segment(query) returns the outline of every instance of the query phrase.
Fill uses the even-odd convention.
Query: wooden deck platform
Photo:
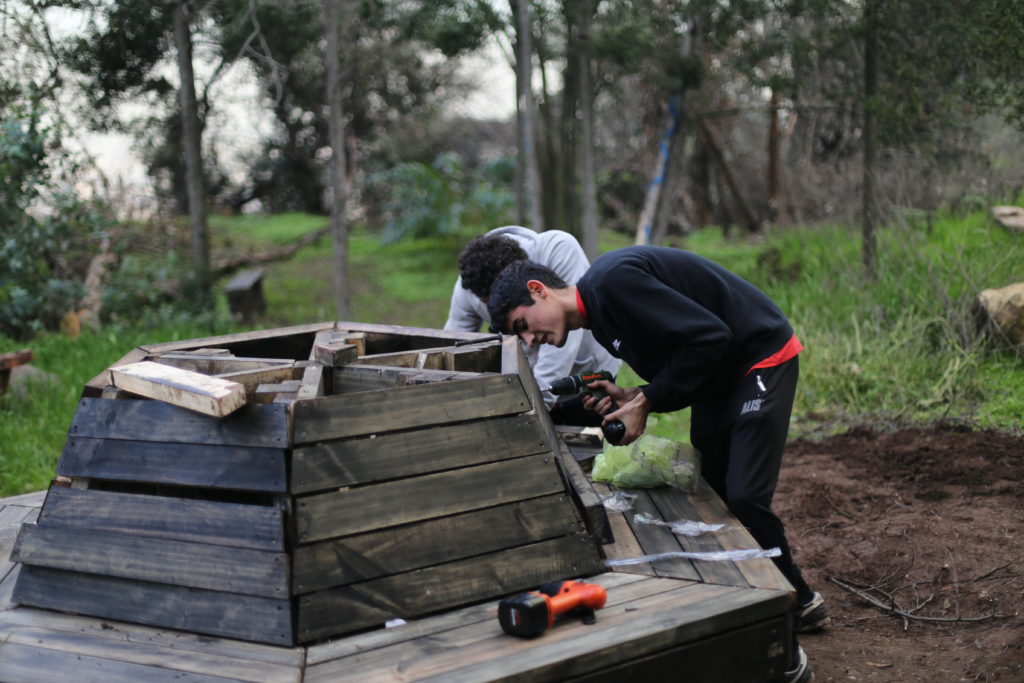
[[[685,672],[687,681],[767,681],[779,675],[789,657],[791,588],[769,559],[714,563],[676,559],[641,565],[629,565],[588,579],[608,588],[608,602],[593,626],[567,620],[533,641],[502,634],[496,618],[497,600],[457,609],[392,628],[380,628],[305,647],[277,647],[20,606],[10,601],[19,566],[7,560],[20,525],[36,521],[46,492],[41,492],[0,500],[0,680],[12,683],[23,681],[292,681],[488,681],[492,680],[589,681],[652,680]],[[609,559],[667,552],[753,548],[757,546],[704,483],[693,495],[667,488],[639,491],[632,512],[607,512],[615,543],[603,546]],[[668,528],[634,523],[633,512],[647,512],[665,521],[692,519],[730,524],[724,531],[693,538],[676,537]],[[599,496],[611,493],[607,487],[595,486]]]

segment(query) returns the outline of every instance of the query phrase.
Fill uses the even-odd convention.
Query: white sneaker
[[[782,680],[788,683],[809,683],[814,680],[814,675],[809,663],[808,657],[802,647],[798,646],[797,651],[797,663],[794,668],[784,673]]]

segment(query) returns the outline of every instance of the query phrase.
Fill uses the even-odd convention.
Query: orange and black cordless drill
[[[613,377],[608,371],[600,371],[569,376],[556,380],[548,387],[542,390],[550,392],[558,396],[562,396],[580,393],[592,396],[598,401],[608,395],[603,390],[589,387],[590,383],[600,380],[614,381]],[[612,444],[619,444],[625,433],[624,423],[617,419],[601,426],[602,431],[607,441]],[[612,411],[617,410],[619,406],[612,400],[611,407]]]
[[[501,600],[498,609],[498,617],[502,630],[509,634],[528,638],[537,636],[552,627],[557,616],[576,610],[580,611],[584,623],[591,624],[596,622],[595,611],[604,607],[607,597],[606,589],[599,585],[576,580],[552,582],[542,585],[538,591],[523,593]]]

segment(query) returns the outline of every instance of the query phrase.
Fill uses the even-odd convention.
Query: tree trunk
[[[174,31],[180,86],[179,94],[187,181],[188,202],[192,241],[192,255],[194,263],[199,304],[204,308],[212,305],[212,286],[210,272],[210,258],[209,237],[205,213],[205,188],[201,152],[201,134],[193,71],[191,38],[184,0],[178,0],[174,5],[173,17]]]
[[[579,89],[581,116],[580,124],[581,138],[579,144],[580,158],[581,200],[581,224],[582,246],[588,258],[592,261],[598,256],[598,231],[596,175],[594,161],[593,113],[594,99],[591,66],[591,51],[590,30],[594,9],[593,0],[580,0],[579,35]]]
[[[875,120],[873,111],[877,92],[877,59],[878,45],[877,0],[865,0],[865,38],[864,57],[865,61],[864,82],[864,135],[862,233],[862,258],[866,275],[872,279],[875,274],[877,257],[876,248],[876,224],[878,216],[876,189],[877,172]]]
[[[519,111],[519,153],[522,157],[525,174],[525,183],[531,226],[535,230],[540,231],[544,229],[541,216],[542,204],[542,196],[539,171],[534,142],[534,106],[532,90],[532,51],[530,7],[529,0],[515,0],[515,7],[517,14],[517,76]]]
[[[330,180],[333,196],[331,202],[331,230],[333,249],[332,268],[336,318],[340,320],[348,319],[350,312],[348,277],[347,225],[345,220],[346,190],[346,144],[342,94],[339,33],[341,28],[342,0],[326,0],[324,17],[326,38],[326,96],[328,107],[328,132],[332,154],[330,166]]]
[[[747,230],[752,233],[757,232],[758,224],[735,179],[725,159],[723,152],[707,122],[698,117],[699,125],[704,133],[716,167],[728,186],[731,193],[741,214]]]
[[[777,90],[773,88],[771,95],[769,109],[768,154],[767,183],[768,192],[766,214],[763,223],[768,224],[775,222],[779,214],[779,197],[780,193],[779,174],[779,150],[780,144],[778,104],[779,100]]]
[[[671,96],[668,105],[667,123],[661,138],[652,179],[647,189],[644,203],[636,231],[635,244],[640,245],[651,244],[653,227],[666,173],[669,167],[672,141],[681,127],[680,96]]]

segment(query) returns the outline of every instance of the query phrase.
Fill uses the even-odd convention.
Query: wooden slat
[[[94,398],[99,397],[109,383],[109,369],[147,359],[148,353],[142,348],[135,348],[128,352],[121,358],[99,374],[86,383],[82,393],[82,397]]]
[[[456,371],[489,372],[501,372],[501,344],[495,341],[482,344],[469,345],[456,347],[450,351],[451,359],[451,368]]]
[[[571,620],[561,621],[539,638],[527,640],[504,635],[496,622],[475,624],[309,667],[305,681],[375,681],[412,680],[451,681],[515,680],[557,681],[593,671],[600,671],[620,661],[638,658],[686,643],[697,642],[716,632],[760,624],[784,614],[785,606],[773,593],[763,594],[745,589],[689,583],[668,579],[648,579],[609,590],[608,605],[597,613],[597,623],[587,626]],[[631,593],[627,599],[620,598],[620,593]],[[773,646],[780,652],[784,651],[782,644]]]
[[[284,448],[288,446],[286,410],[281,406],[246,406],[228,417],[220,419],[202,415],[157,401],[137,400],[110,400],[86,398],[81,400],[70,429],[69,436],[134,440],[161,442]]]
[[[319,397],[325,395],[329,390],[327,382],[331,376],[329,372],[325,372],[325,367],[315,362],[313,365],[303,368],[300,387],[296,394],[296,399],[310,399]]]
[[[546,451],[546,446],[534,414],[490,419],[385,435],[371,439],[365,438],[325,442],[297,448],[293,451],[291,491],[300,493],[379,480],[415,475],[506,459]]]
[[[340,394],[380,390],[415,384],[472,379],[478,377],[478,373],[415,369],[384,366],[348,364],[331,370],[331,375],[335,394]]]
[[[483,599],[533,587],[552,578],[576,576],[597,571],[600,566],[593,546],[582,536],[571,536],[354,585],[299,597],[298,630],[300,642],[330,635],[341,630],[348,631],[379,624],[396,617],[409,618],[447,607]]]
[[[727,509],[724,503],[702,478],[696,491],[691,498],[695,509],[707,520],[729,521],[729,528],[715,533],[715,538],[724,549],[730,550],[747,549],[760,547],[750,534]],[[751,586],[764,589],[771,589],[792,592],[793,588],[771,559],[763,558],[735,563]]]
[[[646,513],[656,517],[660,516],[656,507],[650,498],[647,489],[629,490],[636,495],[633,510],[626,514],[626,518],[641,546],[645,555],[683,551],[682,547],[673,533],[668,528],[646,524],[639,524],[633,521],[636,513]],[[668,559],[650,563],[658,575],[699,581],[701,577],[689,559]]]
[[[15,600],[27,605],[214,635],[289,646],[293,641],[289,601],[144,582],[23,565],[15,591]]]
[[[383,648],[391,648],[422,637],[435,642],[449,631],[459,633],[453,640],[463,642],[462,634],[469,630],[476,630],[479,624],[486,624],[488,633],[484,637],[490,636],[497,619],[497,600],[448,611],[423,619],[408,622],[400,628],[375,630],[309,646],[306,658],[307,671],[316,679],[322,680],[345,666],[345,658]],[[609,572],[585,579],[605,587],[609,592],[608,607],[639,596],[665,592],[679,587],[677,582],[663,579],[649,579],[636,575]],[[632,590],[641,581],[646,589],[639,593]],[[319,672],[315,665],[325,665]]]
[[[293,379],[296,373],[296,369],[293,363],[283,364],[278,364],[274,366],[230,372],[216,375],[217,377],[242,384],[245,388],[247,395],[251,395],[260,384],[275,383]]]
[[[28,607],[21,607],[0,613],[0,625],[31,628],[38,628],[80,634],[90,638],[113,639],[134,643],[144,643],[163,649],[173,649],[180,653],[195,653],[201,657],[213,657],[254,663],[258,666],[268,665],[268,671],[301,668],[305,659],[305,649],[301,647],[282,647],[225,638],[212,638],[208,636],[125,622],[111,623],[104,619],[82,615],[63,613]]]
[[[73,436],[67,439],[56,472],[62,476],[120,480],[257,491],[282,492],[287,490],[286,465],[286,451],[280,447],[274,448],[139,441],[114,438],[81,438]],[[158,435],[172,439],[165,428]],[[90,430],[94,433],[105,431],[94,425]],[[280,411],[281,406],[259,406]],[[106,430],[117,436],[124,432],[116,430]],[[133,436],[145,436],[132,429]],[[187,434],[179,434],[177,438],[187,438]],[[120,403],[124,401],[103,401],[107,403]]]
[[[245,387],[239,383],[149,361],[144,361],[110,369],[111,384],[119,389],[203,414],[220,418],[233,412],[245,404]]]
[[[4,506],[17,506],[40,507],[45,499],[46,491],[34,491],[36,492],[27,493],[2,499]]]
[[[591,534],[603,544],[612,543],[614,539],[609,523],[607,513],[600,497],[596,492],[577,461],[573,458],[567,446],[560,439],[557,443],[559,457],[558,461],[562,471],[569,484],[570,491],[577,506],[582,510],[587,527]]]
[[[705,519],[701,513],[693,504],[690,495],[668,486],[664,486],[650,490],[649,494],[657,509],[662,520],[670,523],[681,520],[702,521],[708,523],[738,524],[734,517]],[[700,574],[703,582],[744,587],[750,586],[735,562],[693,560],[692,565]],[[692,537],[677,536],[678,541],[684,550],[692,552],[702,552],[719,551],[724,549],[715,534],[708,533]]]
[[[561,681],[590,672],[599,672],[618,662],[659,652],[684,643],[702,640],[712,634],[778,619],[783,609],[779,602],[749,590],[703,584],[689,584],[676,590],[642,598],[601,610],[594,625],[586,626],[576,623],[557,624],[540,638],[530,641],[512,640],[498,631],[489,639],[477,642],[470,648],[456,648],[430,654],[411,662],[405,652],[386,666],[392,671],[401,670],[410,678],[430,681],[461,682],[500,679],[506,681]],[[771,648],[780,654],[785,653],[786,641],[777,633]],[[715,651],[707,655],[716,660],[728,654]],[[375,680],[367,675],[360,680]]]
[[[116,672],[124,670],[138,676],[131,681],[168,680],[197,680],[293,683],[301,679],[301,669],[297,666],[286,666],[252,661],[205,652],[183,651],[175,647],[160,646],[149,642],[129,641],[120,637],[105,637],[56,629],[28,626],[0,626],[0,637],[4,644],[0,646],[0,660],[4,659],[5,645],[21,645],[40,649],[46,665],[44,669],[48,674],[51,660],[69,656],[77,656],[85,662],[100,660],[99,669],[103,681],[112,680],[104,675],[111,667]],[[84,681],[85,677],[78,677],[71,680]],[[176,674],[176,678],[168,678],[168,673]],[[0,663],[0,673],[5,669]]]
[[[518,378],[509,376],[485,376],[480,378],[349,395],[344,394],[313,400],[297,401],[294,405],[294,437],[297,444],[404,429],[525,412],[530,406]]]
[[[36,525],[23,525],[12,552],[12,558],[29,565],[166,584],[280,599],[289,596],[288,559],[287,554],[204,544],[149,538],[108,532]]]
[[[208,375],[216,375],[231,374],[279,368],[283,365],[292,365],[294,361],[277,358],[266,358],[242,357],[229,354],[211,354],[205,355],[192,352],[157,354],[150,356],[151,360],[160,364]]]
[[[689,643],[639,658],[616,663],[600,670],[563,680],[574,683],[620,683],[627,681],[669,680],[677,677],[680,671],[686,671],[685,680],[689,683],[760,683],[781,678],[789,663],[787,652],[782,646],[786,618],[780,616],[772,620],[710,636],[697,643]]]
[[[557,494],[521,502],[344,538],[296,548],[293,559],[293,594],[302,594],[403,572],[580,532],[583,528],[571,503],[562,495]]]
[[[304,543],[493,506],[563,491],[563,484],[550,455],[535,455],[515,459],[391,482],[314,495],[297,500],[296,520],[298,542]]]
[[[502,343],[502,372],[506,375],[514,375],[518,377],[532,407],[537,414],[544,432],[551,451],[557,454],[561,452],[561,441],[545,405],[531,368],[517,337],[506,337]]]
[[[76,529],[88,529],[165,539],[280,552],[285,552],[282,511],[274,507],[123,493],[94,490],[53,487],[38,522],[43,526]]]
[[[0,632],[0,679],[8,683],[38,683],[42,680],[52,683],[80,683],[92,681],[107,683],[135,683],[139,681],[168,682],[181,682],[184,675],[181,671],[161,667],[122,662],[104,657],[97,657],[61,651],[39,646],[7,641],[6,634]],[[191,674],[186,680],[201,683],[223,683],[233,679],[197,674]]]

